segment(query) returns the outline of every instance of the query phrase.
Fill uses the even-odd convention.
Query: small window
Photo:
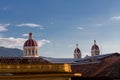
[[[34,50],[32,50],[32,54],[34,55]]]

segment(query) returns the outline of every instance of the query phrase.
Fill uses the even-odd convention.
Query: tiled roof
[[[95,60],[101,60],[111,56],[117,55],[120,56],[120,54],[118,53],[111,53],[107,54],[104,54],[100,55],[90,56],[85,58],[79,59],[81,60],[77,60],[74,62],[82,63],[87,62],[88,63],[89,62],[90,64],[93,58],[95,62]]]
[[[89,64],[94,63],[98,63],[101,62],[97,60],[101,60],[107,57],[111,56],[116,55],[120,56],[120,54],[118,53],[108,53],[110,54],[105,54],[93,56],[91,56],[84,58],[77,59],[73,58],[51,58],[43,57],[43,59],[47,60],[52,63],[70,63],[73,64],[71,63],[78,64]],[[97,59],[95,60],[97,61],[94,60],[94,62],[90,59]]]
[[[0,64],[37,64],[46,63],[50,63],[50,62],[39,57],[35,58],[37,57],[33,58],[35,57],[0,57]]]

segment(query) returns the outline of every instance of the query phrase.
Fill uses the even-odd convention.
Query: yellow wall
[[[70,64],[0,64],[0,72],[4,72],[15,73],[30,72],[71,72],[71,68]]]

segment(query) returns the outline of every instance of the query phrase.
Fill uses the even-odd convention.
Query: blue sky
[[[96,40],[98,45],[99,45],[101,52],[101,54],[103,54],[115,52],[120,52],[120,35],[119,37],[120,31],[120,0],[0,0],[0,46],[10,47],[14,48],[18,48],[22,49],[25,40],[27,40],[28,36],[27,36],[29,32],[32,32],[34,36],[34,39],[38,42],[40,47],[39,50],[39,54],[40,56],[53,57],[61,57],[69,58],[73,57],[73,52],[76,46],[74,46],[78,43],[82,53],[83,58],[86,55],[90,55],[91,47],[93,45],[93,41]]]

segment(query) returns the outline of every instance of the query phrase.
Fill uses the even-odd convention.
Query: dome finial
[[[94,40],[94,44],[96,44],[96,40]]]
[[[29,33],[29,39],[32,39],[32,33]]]
[[[78,44],[76,44],[76,48],[78,48]]]

